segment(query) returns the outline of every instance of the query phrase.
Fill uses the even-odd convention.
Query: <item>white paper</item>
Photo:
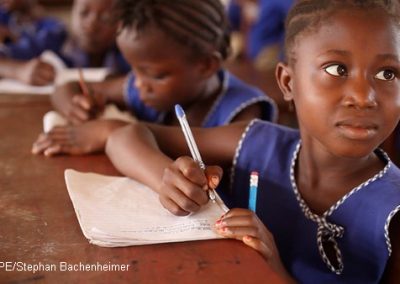
[[[24,83],[16,80],[4,78],[5,79],[0,79],[0,93],[7,94],[22,94],[43,95],[47,95],[52,94],[55,90],[55,86],[58,85],[64,84],[71,81],[79,81],[79,75],[78,68],[67,68],[63,61],[52,51],[46,51],[42,53],[41,58],[44,61],[50,64],[54,67],[56,71],[56,75],[55,84],[44,86],[35,86]],[[90,82],[98,82],[104,80],[107,75],[108,75],[109,71],[107,68],[83,68],[82,70],[85,81]]]
[[[180,217],[173,215],[163,207],[159,201],[157,194],[147,187],[129,178],[107,176],[91,173],[83,173],[69,169],[64,172],[67,188],[83,233],[91,243],[101,246],[113,247],[187,241],[223,238],[212,230],[216,220],[224,214],[222,207],[217,203],[208,202],[200,211],[185,217]]]
[[[130,122],[136,121],[136,118],[132,114],[127,111],[122,111],[118,109],[114,104],[110,104],[105,107],[103,112],[99,115],[98,119],[115,119]],[[55,111],[49,111],[44,115],[43,120],[43,131],[48,132],[56,126],[63,126],[68,125],[67,119],[59,113]]]

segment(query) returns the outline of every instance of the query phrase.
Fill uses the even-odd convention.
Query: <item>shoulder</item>
[[[389,233],[391,249],[391,254],[387,263],[383,277],[382,282],[385,283],[397,283],[398,279],[398,275],[400,274],[400,223],[400,217],[399,213],[396,213],[391,220],[389,228]]]
[[[393,162],[389,161],[389,167],[386,174],[382,176],[381,181],[384,185],[383,187],[384,187],[386,191],[392,191],[394,195],[398,195],[400,200],[400,169]]]
[[[296,143],[299,139],[299,134],[298,130],[289,128],[288,127],[265,121],[257,119],[253,119],[248,125],[242,135],[241,143],[248,145],[257,145],[261,147],[268,145],[269,148],[286,148],[288,144],[292,144]]]
[[[41,30],[54,31],[62,31],[66,32],[66,28],[65,24],[61,21],[55,18],[51,17],[43,17],[39,19],[36,22],[37,29]]]
[[[242,95],[251,96],[266,96],[266,95],[263,91],[256,87],[246,83],[240,79],[238,78],[230,72],[226,70],[221,70],[220,72],[219,70],[219,75],[223,82],[224,86],[227,90],[228,92],[232,92],[236,90],[247,90],[245,91],[247,92]]]
[[[228,71],[221,71],[223,82],[223,87],[222,96],[219,103],[226,109],[230,105],[230,116],[227,120],[227,123],[231,121],[247,108],[257,105],[257,109],[260,114],[257,118],[270,121],[277,121],[278,113],[278,109],[275,101],[258,88],[250,85],[242,81]]]

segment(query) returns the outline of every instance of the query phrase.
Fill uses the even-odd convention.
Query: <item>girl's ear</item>
[[[200,71],[202,75],[204,78],[208,78],[212,76],[221,68],[223,60],[221,55],[219,52],[215,51],[211,55],[203,57],[199,62],[200,66]]]
[[[279,87],[283,94],[284,100],[289,101],[293,100],[293,69],[286,64],[281,62],[279,62],[276,67],[275,74]]]

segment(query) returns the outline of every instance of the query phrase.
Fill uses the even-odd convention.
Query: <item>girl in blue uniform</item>
[[[83,95],[75,95],[80,85],[66,85],[70,89],[57,92],[53,95],[53,104],[55,108],[77,126],[59,127],[39,136],[32,149],[33,153],[43,153],[47,155],[62,153],[81,154],[104,149],[106,139],[110,132],[124,124],[120,121],[94,120],[84,123],[91,118],[89,114],[93,108],[102,108],[104,102],[112,102],[129,108],[137,118],[143,121],[173,125],[179,124],[172,111],[175,104],[179,103],[183,106],[192,125],[208,127],[224,125],[234,121],[258,118],[272,121],[276,121],[277,111],[274,102],[261,91],[244,83],[222,68],[222,63],[229,53],[229,37],[226,18],[222,4],[216,0],[199,1],[140,0],[142,1],[122,0],[117,2],[118,17],[121,21],[121,27],[117,42],[133,71],[123,83],[118,79],[90,85],[95,95],[95,101]]]
[[[36,0],[10,0],[8,1],[1,1],[0,6],[0,77],[17,79],[26,83],[36,85],[45,85],[53,82],[55,75],[55,70],[51,65],[37,58],[45,50],[58,51],[67,37],[67,32],[65,26],[55,18],[44,16],[42,9],[38,4]]]
[[[71,33],[68,34],[63,24],[52,18],[39,16],[36,0],[9,0],[0,5],[0,24],[5,26],[9,29],[0,28],[0,39],[5,38],[0,46],[0,77],[15,79],[33,85],[45,85],[53,83],[57,74],[53,66],[40,58],[43,51],[50,50],[57,54],[68,67],[107,67],[111,73],[125,74],[129,72],[130,68],[118,49],[115,42],[117,24],[111,12],[114,0],[75,0],[72,7],[71,16]]]
[[[240,240],[260,252],[273,269],[289,282],[312,283],[396,283],[400,270],[400,220],[398,212],[400,208],[400,171],[379,147],[394,129],[400,119],[400,26],[399,1],[375,0],[303,0],[297,2],[289,14],[286,23],[286,62],[278,64],[276,71],[277,79],[286,100],[294,102],[299,122],[299,131],[256,120],[249,124],[241,123],[210,129],[194,129],[194,135],[205,163],[232,167],[230,187],[218,189],[224,200],[232,209],[216,221],[216,229],[223,236]],[[208,201],[207,189],[216,187],[222,176],[222,168],[210,166],[203,172],[190,157],[172,159],[189,152],[180,128],[136,124],[116,130],[107,141],[106,152],[115,166],[124,174],[146,184],[159,194],[160,201],[166,209],[177,215],[186,215],[197,210]],[[249,197],[249,178],[252,171],[257,171],[259,178],[255,212],[247,209]]]

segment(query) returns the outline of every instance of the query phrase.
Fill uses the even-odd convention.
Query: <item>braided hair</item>
[[[222,59],[226,59],[230,51],[230,42],[229,25],[225,13],[223,4],[218,0],[117,0],[115,4],[115,15],[121,23],[121,28],[135,28],[139,33],[150,25],[154,25],[181,45],[186,46],[192,51],[194,55],[207,55],[216,51],[220,53]]]
[[[386,13],[388,17],[392,19],[395,24],[399,25],[400,19],[399,4],[400,0],[298,0],[292,8],[286,19],[285,27],[286,31],[285,38],[285,50],[286,58],[290,61],[295,59],[293,48],[299,35],[306,32],[311,32],[315,31],[319,28],[322,21],[327,19],[335,12],[339,10],[352,9],[358,9],[367,11],[373,9],[380,9]]]

